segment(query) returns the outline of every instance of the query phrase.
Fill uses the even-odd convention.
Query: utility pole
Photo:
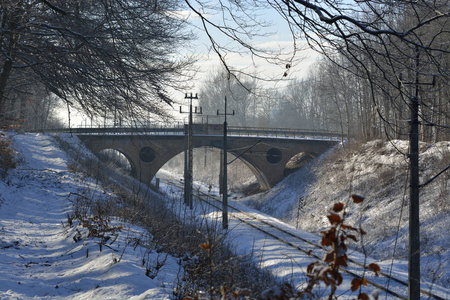
[[[224,172],[223,167],[223,154],[224,150],[222,148],[220,151],[220,162],[219,179],[219,194],[223,194],[223,176]]]
[[[188,141],[189,125],[185,124],[184,127],[184,133],[185,137],[184,142],[184,204],[187,205],[189,204],[189,195],[188,190],[189,192],[188,174],[189,167],[188,164],[188,153],[189,145]]]
[[[410,199],[409,222],[409,251],[408,274],[408,300],[420,300],[420,215],[419,190],[420,186],[419,181],[419,127],[420,123],[419,118],[419,85],[435,85],[435,77],[432,83],[420,83],[419,73],[420,61],[420,55],[419,48],[416,46],[415,69],[415,80],[412,82],[400,82],[404,85],[414,85],[414,94],[411,98],[410,109],[411,113],[409,142],[410,150],[409,156],[410,162]]]
[[[419,125],[418,112],[419,108],[418,95],[418,70],[416,73],[416,79],[415,96],[411,97],[411,109],[410,148],[410,204],[409,227],[409,263],[408,298],[410,300],[420,300],[420,234],[419,211],[419,140],[418,136],[419,132]]]
[[[194,97],[192,93],[188,96],[186,92],[185,99],[189,99],[189,120],[187,134],[188,132],[187,143],[187,155],[185,154],[185,181],[184,200],[185,204],[189,205],[190,209],[194,208],[193,207],[192,194],[193,180],[193,149],[192,145],[193,129],[192,122],[193,124],[192,117],[193,112],[192,99],[199,99],[196,93]],[[197,107],[195,107],[195,114],[202,114],[201,106],[199,111],[197,111]],[[180,114],[184,113],[180,105]],[[188,159],[186,164],[186,155]]]
[[[114,109],[114,128],[118,127],[117,126],[117,106],[115,106]]]
[[[224,115],[224,119],[223,130],[224,134],[223,143],[223,168],[222,181],[223,179],[222,188],[223,202],[222,206],[223,214],[222,213],[223,219],[222,223],[224,231],[228,229],[228,200],[227,177],[227,123],[227,115],[231,115],[235,116],[235,111],[233,110],[232,114],[227,114],[227,99],[225,95],[225,110],[223,114],[220,114],[218,109],[217,112],[217,116]]]

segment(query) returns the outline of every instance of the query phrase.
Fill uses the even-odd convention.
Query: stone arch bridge
[[[284,178],[286,164],[298,153],[305,153],[314,158],[329,149],[339,142],[337,135],[318,131],[307,131],[283,129],[239,128],[228,127],[227,144],[227,152],[236,156],[248,166],[255,176],[263,189],[269,189],[279,182]],[[176,128],[81,128],[72,130],[86,146],[90,150],[95,154],[107,149],[112,149],[120,152],[130,161],[133,175],[142,182],[149,184],[160,168],[177,155],[184,152],[187,146],[186,127]],[[193,128],[193,137],[192,142],[193,148],[204,147],[212,147],[223,149],[223,125],[216,125],[196,124]]]

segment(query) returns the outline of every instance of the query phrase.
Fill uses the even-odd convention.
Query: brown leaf
[[[199,247],[203,249],[208,250],[210,249],[210,244],[208,243],[202,243],[204,244],[200,244]]]
[[[361,284],[365,286],[367,286],[367,280],[368,279],[364,278],[361,280]]]
[[[335,203],[333,209],[333,211],[338,212],[342,211],[344,207],[344,204],[340,202],[339,203]]]
[[[356,278],[354,278],[351,282],[351,291],[354,292],[359,289],[360,285],[360,280]]]
[[[313,269],[314,269],[315,263],[310,263],[307,268],[307,272],[308,274],[312,273]]]
[[[350,225],[342,224],[342,228],[345,229],[354,230],[352,231],[357,231],[358,229],[351,226]]]
[[[333,261],[334,259],[334,253],[335,255],[334,251],[331,252],[326,254],[325,259],[324,257],[324,261],[328,263]]]
[[[364,201],[365,197],[360,195],[354,194],[352,194],[352,198],[354,203],[360,203]]]
[[[362,293],[358,295],[358,300],[360,299],[361,300],[368,300],[370,299],[366,293]]]
[[[347,256],[345,255],[343,256],[337,257],[335,261],[335,264],[338,266],[342,266],[346,267],[348,266],[346,262],[347,260]]]
[[[323,235],[322,242],[322,246],[330,246],[334,243],[336,242],[336,229],[333,227],[326,231],[322,231],[321,234]]]
[[[348,235],[347,238],[354,240],[356,243],[357,241],[357,239],[355,235]]]
[[[323,237],[321,243],[322,246],[331,246],[332,244],[331,240],[325,237]]]
[[[341,219],[339,215],[332,213],[331,213],[327,216],[329,220],[332,225],[337,224],[339,224],[341,221]]]
[[[372,263],[370,264],[369,265],[369,270],[373,271],[377,277],[378,276],[380,275],[378,274],[381,270],[381,269],[378,264]]]

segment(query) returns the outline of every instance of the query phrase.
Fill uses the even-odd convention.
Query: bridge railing
[[[161,125],[162,126],[141,127],[127,126],[129,127],[107,126],[97,126],[99,127],[91,126],[81,126],[73,128],[68,128],[52,130],[47,131],[60,132],[70,132],[76,134],[131,134],[135,133],[136,134],[184,134],[184,126],[180,125],[180,126],[165,127]]]
[[[75,134],[142,134],[175,135],[185,135],[185,125],[181,123],[169,125],[165,124],[158,125],[152,124],[152,126],[144,127],[143,126],[137,127],[129,126],[125,127],[105,126],[86,126],[82,127],[47,130],[50,132],[71,132]],[[341,137],[341,134],[335,132],[331,132],[323,130],[305,129],[277,128],[249,127],[228,126],[227,131],[229,136],[273,137],[280,138],[293,138],[312,137],[328,139],[336,139]],[[223,124],[193,124],[194,126],[193,131],[194,135],[204,134],[205,135],[219,135],[223,134]]]
[[[341,136],[341,134],[336,132],[332,132],[323,130],[305,129],[276,128],[245,127],[236,127],[230,126],[226,128],[230,135],[245,136],[256,136],[275,137],[282,138],[280,137],[293,138],[309,137],[313,136],[315,137],[332,138],[336,138]]]

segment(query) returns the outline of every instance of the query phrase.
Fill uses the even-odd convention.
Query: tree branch
[[[65,15],[68,13],[64,10],[60,8],[46,0],[41,0],[42,4],[43,3],[53,10],[60,14]]]

